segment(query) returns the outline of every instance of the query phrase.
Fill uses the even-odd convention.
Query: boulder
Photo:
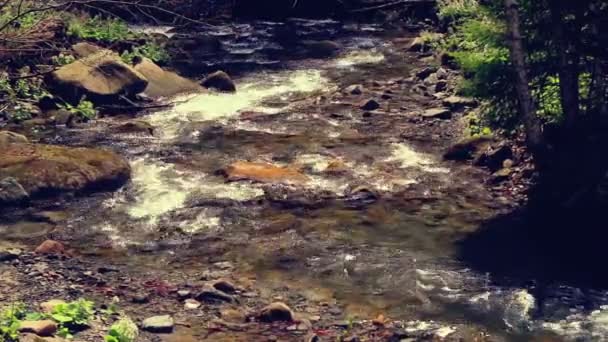
[[[206,88],[211,88],[219,91],[226,92],[236,92],[236,86],[234,82],[226,72],[220,71],[216,71],[205,78],[201,83],[202,86]]]
[[[19,143],[27,143],[29,142],[27,138],[23,135],[9,131],[0,131],[0,148],[4,147],[5,145]]]
[[[142,328],[147,331],[155,333],[171,333],[174,328],[174,321],[172,317],[168,315],[158,316],[150,317],[146,319],[142,322]]]
[[[270,323],[279,321],[290,322],[294,321],[294,314],[292,310],[285,304],[280,302],[275,302],[263,308],[260,312],[258,316],[259,319],[264,322]]]
[[[306,56],[317,58],[325,58],[334,57],[340,52],[341,46],[337,43],[332,41],[326,40],[320,41],[303,41],[302,45],[305,51]]]
[[[46,240],[35,249],[35,253],[38,254],[44,254],[51,255],[49,254],[60,255],[65,254],[68,252],[63,244],[57,241],[51,240]]]
[[[121,61],[120,57],[116,54],[107,50],[102,50],[64,66],[51,73],[47,80],[50,89],[67,101],[78,102],[84,95],[95,102],[112,102],[120,95],[132,95],[140,93],[146,89],[148,82],[144,76],[130,66]]]
[[[296,169],[287,167],[282,167],[271,164],[259,162],[251,162],[239,161],[232,164],[224,170],[226,176],[229,181],[250,180],[267,183],[305,183],[309,178]]]
[[[86,148],[74,148],[37,144],[10,144],[0,150],[0,179],[12,178],[18,182],[28,194],[32,195],[59,192],[89,190],[97,190],[109,186],[113,187],[123,185],[130,178],[130,167],[127,161],[114,153],[105,150]]]
[[[31,333],[35,334],[39,336],[53,336],[57,330],[57,325],[54,321],[50,320],[30,321],[20,321],[19,332],[26,333]]]
[[[452,113],[449,109],[445,108],[431,108],[433,109],[429,109],[422,113],[423,118],[434,119],[442,119],[446,120],[451,118],[452,117]]]
[[[76,57],[80,58],[84,58],[96,53],[103,51],[109,51],[98,46],[87,42],[80,42],[78,43],[73,45],[72,48]]]
[[[444,159],[451,160],[465,160],[474,159],[481,152],[486,150],[495,142],[495,138],[493,136],[483,135],[485,136],[480,136],[468,138],[458,142],[450,147],[444,154]]]
[[[200,92],[204,90],[202,87],[193,81],[185,78],[173,72],[164,70],[148,58],[143,58],[139,63],[135,65],[134,69],[142,75],[148,80],[148,84],[144,91],[145,94],[152,98],[167,97],[173,96],[184,93]]]

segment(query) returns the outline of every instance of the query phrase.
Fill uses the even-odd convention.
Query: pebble
[[[185,299],[190,297],[192,293],[191,292],[190,290],[179,290],[177,293],[179,298],[181,299]]]
[[[155,333],[171,333],[174,328],[174,321],[172,317],[168,315],[163,315],[161,316],[156,316],[150,317],[146,319],[142,322],[142,328],[147,331]]]
[[[230,281],[223,279],[219,279],[221,280],[216,281],[213,285],[214,288],[225,293],[229,293],[229,294],[237,292],[236,291],[236,287]]]
[[[186,299],[184,303],[184,308],[188,310],[194,310],[199,308],[202,304],[198,301],[194,299]]]

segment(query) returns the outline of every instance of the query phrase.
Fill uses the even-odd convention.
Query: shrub
[[[133,342],[137,337],[139,333],[136,324],[132,320],[127,317],[123,317],[118,321],[111,326],[107,336],[103,339],[107,342]]]
[[[130,51],[126,51],[122,53],[121,57],[124,62],[128,64],[133,64],[135,58],[140,57],[145,57],[157,63],[164,63],[168,61],[170,57],[168,53],[164,47],[154,42],[147,42],[146,44],[134,48]]]
[[[105,19],[101,17],[86,18],[78,17],[73,17],[68,22],[67,35],[80,39],[89,40],[94,40],[102,42],[112,42],[131,39],[137,37],[134,33],[130,31],[126,23],[118,19]]]
[[[23,304],[15,304],[3,309],[0,313],[0,342],[7,342],[18,341],[19,335],[18,331],[20,326],[20,322],[23,318],[25,314],[25,308]]]
[[[84,98],[82,98],[79,103],[75,106],[68,103],[65,103],[58,105],[63,109],[68,111],[86,120],[94,119],[97,115],[97,111],[94,107],[94,104],[90,101],[89,101]]]

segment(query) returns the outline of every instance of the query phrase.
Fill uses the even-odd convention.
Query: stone
[[[421,80],[424,80],[433,74],[438,70],[436,67],[426,67],[416,73],[416,77]]]
[[[53,299],[48,301],[47,301],[40,304],[41,311],[44,313],[48,314],[52,313],[55,308],[59,305],[67,303],[63,300],[59,299]]]
[[[40,193],[51,194],[71,191],[94,190],[101,190],[109,187],[114,188],[123,184],[130,178],[130,166],[126,160],[112,152],[99,149],[83,148],[75,148],[59,146],[36,144],[12,144],[0,149],[0,179],[10,177],[16,180],[30,196]]]
[[[360,107],[362,110],[371,111],[381,108],[379,102],[373,99],[369,99],[361,103]]]
[[[65,246],[61,243],[53,240],[47,240],[42,243],[35,249],[35,253],[38,254],[66,254],[66,250]]]
[[[188,310],[194,310],[199,308],[202,304],[198,301],[194,299],[188,298],[190,299],[186,299],[184,303],[184,308]]]
[[[174,328],[174,321],[172,317],[168,315],[163,315],[161,316],[155,316],[147,318],[142,322],[142,329],[154,333],[171,333]]]
[[[62,338],[56,337],[42,337],[35,334],[29,333],[24,333],[19,336],[19,342],[67,342],[68,340]]]
[[[19,332],[26,333],[33,333],[39,336],[53,336],[57,330],[57,325],[54,321],[50,320],[30,321],[20,321]]]
[[[206,88],[211,88],[219,91],[226,92],[236,92],[236,86],[234,82],[226,72],[222,71],[216,71],[205,78],[201,83],[202,86]]]
[[[269,323],[280,321],[290,322],[294,321],[294,314],[292,310],[285,304],[281,302],[275,302],[263,308],[259,313],[258,317],[261,321]]]
[[[451,96],[443,100],[443,104],[448,107],[452,109],[459,109],[465,107],[472,107],[477,105],[477,101],[474,99],[464,97],[456,96]]]
[[[449,119],[452,117],[452,113],[449,109],[445,108],[433,108],[425,111],[422,115],[424,118],[433,119],[445,119],[443,120]]]
[[[491,146],[487,147],[479,153],[474,162],[475,165],[487,167],[489,169],[494,172],[503,168],[503,163],[504,161],[513,157],[513,152],[510,146],[506,144],[501,144],[495,147]]]
[[[67,110],[61,109],[57,110],[55,110],[48,112],[48,113],[53,121],[54,121],[55,125],[62,125],[71,126],[76,118],[75,114]]]
[[[17,248],[6,248],[0,247],[0,262],[6,262],[18,259],[23,252],[21,249]]]
[[[247,315],[241,311],[240,310],[232,309],[222,309],[224,310],[220,310],[220,313],[221,317],[224,321],[238,323],[242,323],[246,321]]]
[[[18,203],[23,201],[29,198],[29,194],[23,187],[15,178],[11,177],[7,177],[0,180],[0,203]]]
[[[149,302],[149,295],[146,293],[137,293],[131,297],[131,302],[138,304],[144,304]]]
[[[77,57],[82,58],[84,58],[94,54],[105,50],[106,51],[110,51],[96,45],[86,42],[80,42],[71,46],[72,49]]]
[[[264,183],[305,183],[309,178],[298,170],[293,168],[277,166],[269,163],[239,161],[232,164],[224,170],[226,176],[229,181],[247,180],[251,180]]]
[[[141,120],[133,120],[122,124],[115,129],[119,133],[141,133],[152,136],[154,135],[155,127],[149,123],[145,121]]]
[[[415,52],[423,52],[427,50],[428,46],[425,41],[422,37],[415,37],[411,42],[408,47],[408,51]]]
[[[509,179],[512,173],[512,169],[508,168],[504,168],[500,170],[499,170],[492,174],[492,182],[496,184],[499,183],[503,182]]]
[[[214,282],[212,286],[216,289],[225,293],[231,294],[236,292],[236,287],[230,281],[223,279],[217,280],[219,281]]]
[[[0,131],[0,148],[10,144],[26,144],[29,142],[27,138],[23,135],[9,131]]]
[[[176,292],[178,293],[177,294],[180,299],[185,299],[190,297],[192,293],[191,292],[190,290],[180,290]]]
[[[467,160],[475,158],[480,152],[485,150],[488,148],[496,141],[494,137],[489,135],[483,135],[464,139],[456,143],[449,148],[444,154],[444,159],[449,160]]]
[[[317,58],[326,58],[333,57],[337,55],[341,49],[340,44],[329,40],[313,41],[302,41],[302,45],[305,50],[305,54],[310,57]]]
[[[202,92],[203,88],[195,82],[170,71],[165,70],[157,65],[151,60],[147,58],[143,58],[139,63],[134,66],[134,69],[145,77],[149,83],[143,92],[148,96],[152,98],[168,97],[186,93]]]
[[[436,75],[437,79],[441,80],[445,80],[448,76],[449,75],[447,71],[443,68],[439,68],[436,73]]]
[[[345,88],[344,92],[348,94],[355,95],[361,95],[363,92],[363,86],[358,84],[353,84],[355,85],[351,85],[346,88]]]
[[[512,168],[514,165],[514,161],[511,159],[507,159],[503,161],[502,166],[504,168]]]
[[[435,85],[435,92],[443,92],[447,90],[448,88],[448,82],[444,80],[439,80]]]
[[[140,73],[122,61],[118,55],[103,49],[102,51],[89,55],[74,62],[63,66],[51,73],[46,82],[53,93],[60,96],[67,101],[76,103],[84,96],[95,102],[113,102],[121,95],[135,95],[145,90],[148,84],[147,79]]]
[[[233,297],[223,292],[218,290],[211,286],[206,286],[197,294],[196,299],[200,301],[213,303],[226,302],[230,303],[234,301]]]

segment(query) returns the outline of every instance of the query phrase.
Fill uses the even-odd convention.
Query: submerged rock
[[[174,321],[172,317],[168,315],[158,316],[150,317],[146,319],[142,322],[142,328],[147,331],[155,333],[171,333],[174,328]]]
[[[10,177],[16,180],[30,196],[41,193],[89,190],[94,190],[110,186],[122,185],[130,176],[130,167],[127,161],[114,153],[105,150],[85,148],[72,148],[57,146],[37,144],[12,144],[0,149],[0,179]]]
[[[270,323],[280,321],[290,322],[294,321],[294,314],[292,310],[285,304],[280,302],[275,302],[263,308],[259,313],[258,317],[261,321]]]
[[[206,88],[211,88],[219,91],[226,92],[236,92],[236,86],[234,82],[226,72],[222,71],[216,71],[205,78],[201,83],[202,86]]]
[[[203,91],[202,87],[193,81],[185,78],[173,72],[167,71],[155,64],[154,62],[147,58],[143,58],[139,63],[135,65],[134,70],[140,73],[148,80],[148,84],[144,91],[145,94],[153,98],[166,97],[184,93],[199,92]]]
[[[302,183],[307,181],[308,177],[296,169],[287,167],[282,167],[271,164],[258,162],[250,162],[240,161],[232,164],[224,170],[225,173],[228,180],[232,181],[245,180],[250,180],[268,183]]]
[[[51,73],[47,80],[50,88],[54,93],[71,102],[77,102],[85,95],[94,101],[103,102],[109,102],[117,99],[119,95],[135,95],[145,90],[148,84],[147,79],[140,73],[122,61],[118,55],[107,50],[103,50],[64,66]]]

